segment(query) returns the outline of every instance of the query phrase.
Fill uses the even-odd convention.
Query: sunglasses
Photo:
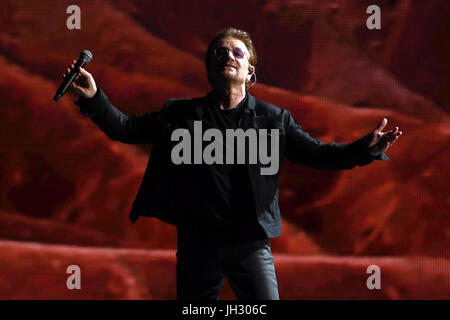
[[[231,51],[234,58],[238,59],[242,59],[245,57],[246,53],[238,47],[235,48],[231,50],[229,48],[225,47],[221,46],[223,47],[219,47],[214,50],[215,56],[220,59],[226,56],[228,56],[228,53]]]

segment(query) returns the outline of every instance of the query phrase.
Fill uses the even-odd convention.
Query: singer
[[[271,248],[270,238],[281,236],[281,221],[278,200],[278,188],[280,169],[273,175],[261,175],[261,163],[250,163],[174,164],[171,160],[172,141],[171,134],[178,129],[187,130],[193,137],[194,123],[200,121],[205,129],[216,129],[224,134],[227,129],[267,129],[278,129],[277,139],[279,163],[284,158],[296,163],[324,170],[343,170],[366,165],[375,160],[388,160],[385,151],[394,144],[402,133],[398,128],[383,132],[388,120],[384,117],[375,128],[363,137],[350,143],[325,143],[312,137],[297,124],[289,111],[258,99],[247,91],[256,81],[256,71],[257,57],[254,45],[248,33],[234,28],[228,28],[218,33],[209,45],[205,58],[207,76],[213,90],[202,97],[191,99],[168,99],[160,111],[131,115],[124,114],[110,103],[105,93],[96,84],[92,75],[82,67],[70,66],[64,76],[68,76],[72,71],[79,72],[70,85],[70,90],[80,95],[76,102],[81,112],[92,120],[109,138],[125,143],[152,143],[153,148],[143,180],[131,210],[130,219],[134,224],[140,216],[155,217],[177,226],[177,299],[217,299],[223,282],[226,278],[238,299],[279,299],[278,286]],[[234,150],[236,155],[241,150]]]

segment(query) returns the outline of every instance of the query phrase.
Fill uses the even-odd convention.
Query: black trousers
[[[224,247],[205,242],[194,245],[179,246],[177,253],[177,300],[214,300],[218,299],[221,287],[225,277],[228,281],[238,300],[279,300],[279,294],[270,241],[268,238],[244,243],[235,244]]]

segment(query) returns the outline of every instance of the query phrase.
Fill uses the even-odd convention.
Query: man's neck
[[[215,87],[212,92],[213,97],[217,104],[219,105],[220,109],[233,109],[244,99],[246,94],[244,86],[235,87],[231,86],[232,87],[223,87],[219,88]]]

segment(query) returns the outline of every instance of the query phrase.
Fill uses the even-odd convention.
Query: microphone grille
[[[92,53],[88,50],[83,50],[80,55],[80,57],[86,59],[86,62],[90,62],[91,61],[93,56],[92,57]]]

